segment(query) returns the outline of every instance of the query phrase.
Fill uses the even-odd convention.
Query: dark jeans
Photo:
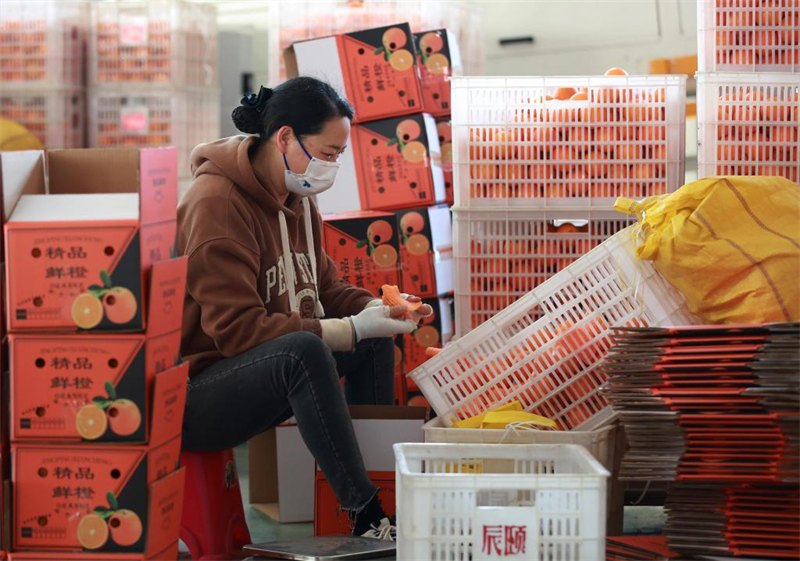
[[[264,343],[236,357],[221,360],[194,376],[189,383],[183,430],[183,449],[198,451],[222,450],[236,446],[294,416],[305,443],[329,481],[343,508],[358,511],[376,494],[376,489],[368,478],[346,404],[393,404],[394,350],[392,339],[368,339],[360,342],[353,353],[332,353],[317,335],[306,332],[297,332]],[[345,376],[346,400],[340,384],[340,376]]]

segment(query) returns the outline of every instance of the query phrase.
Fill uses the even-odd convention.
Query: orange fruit
[[[71,315],[74,322],[79,328],[86,329],[91,329],[95,327],[102,321],[103,315],[103,305],[99,299],[90,293],[86,292],[78,295],[73,302],[71,308]]]
[[[440,340],[439,332],[433,326],[423,326],[414,333],[414,337],[417,344],[425,348],[434,346],[438,344]]]
[[[587,91],[577,91],[577,92],[570,96],[569,99],[575,101],[589,100],[588,99],[588,95]]]
[[[86,514],[80,521],[77,530],[77,538],[82,547],[86,549],[93,550],[101,548],[107,541],[109,536],[109,529],[102,517],[94,513]]]
[[[418,139],[421,133],[421,128],[418,122],[412,119],[406,119],[397,124],[396,131],[397,138],[405,144],[413,140]]]
[[[572,99],[575,94],[576,96],[578,92],[574,88],[566,87],[557,88],[554,95],[555,99],[564,100]]]
[[[440,52],[444,45],[443,39],[439,33],[435,32],[429,32],[420,37],[419,42],[420,51],[427,56]]]
[[[432,54],[426,61],[425,64],[426,69],[432,74],[438,75],[447,73],[449,69],[449,61],[445,55],[440,53]]]
[[[418,141],[413,141],[408,143],[403,147],[402,152],[403,158],[412,163],[420,163],[424,161],[427,155],[427,151],[424,144]]]
[[[93,403],[89,403],[81,407],[76,415],[75,423],[77,431],[81,437],[87,440],[95,440],[101,437],[105,433],[108,426],[108,420],[105,411]]]
[[[133,401],[126,399],[119,399],[112,402],[107,410],[108,423],[112,431],[116,434],[122,436],[128,436],[136,432],[141,425],[142,418],[141,413],[138,407]]]
[[[407,49],[400,49],[390,54],[389,62],[393,69],[399,72],[403,72],[412,69],[414,62],[413,55]]]
[[[374,245],[380,245],[389,242],[393,236],[393,230],[391,225],[386,220],[378,220],[369,224],[367,231],[367,239]]]
[[[410,235],[421,232],[424,229],[425,221],[422,215],[418,212],[414,211],[415,212],[409,212],[403,215],[400,220],[400,228],[403,233]]]
[[[405,244],[409,254],[417,256],[426,254],[430,249],[430,242],[423,234],[414,234],[408,238]]]
[[[121,546],[130,546],[136,543],[141,537],[143,532],[143,528],[141,520],[135,512],[127,509],[119,509],[109,518],[108,527],[110,528],[111,538],[115,543]]]
[[[393,27],[385,31],[382,37],[382,43],[385,49],[390,52],[395,52],[402,47],[406,45],[408,39],[405,33],[401,28]]]
[[[374,262],[380,267],[389,267],[393,266],[397,263],[398,257],[397,251],[389,244],[376,247],[371,256]]]
[[[612,67],[605,71],[604,75],[606,76],[619,75],[623,76],[627,76],[628,74],[624,69],[617,67]]]
[[[138,309],[136,298],[130,290],[124,287],[113,287],[107,291],[103,298],[102,304],[107,318],[113,323],[120,324],[127,323],[133,319]]]

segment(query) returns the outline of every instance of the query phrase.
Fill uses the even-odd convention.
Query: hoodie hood
[[[192,174],[195,180],[205,174],[224,176],[258,203],[266,208],[277,211],[294,212],[297,206],[297,197],[289,196],[284,204],[279,201],[278,194],[273,187],[260,182],[255,173],[252,162],[259,140],[256,136],[237,135],[198,145],[192,152],[190,157]]]

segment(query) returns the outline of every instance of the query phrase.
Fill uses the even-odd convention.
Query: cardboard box
[[[315,480],[315,498],[314,535],[318,536],[342,534],[350,534],[352,523],[345,511],[341,510],[341,504],[335,495],[331,486],[324,474],[318,469]],[[368,471],[371,481],[379,488],[378,496],[384,511],[390,517],[395,515],[396,508],[395,489],[395,471]]]
[[[173,560],[177,559],[178,553],[178,543],[177,541],[161,551],[151,555],[111,553],[88,553],[84,552],[80,553],[56,552],[34,551],[27,552],[21,551],[9,553],[8,561],[121,561],[154,561]]]
[[[403,337],[400,335],[394,337],[394,362],[395,396],[395,403],[402,406],[407,405],[407,388],[404,374],[403,351],[402,352]]]
[[[437,118],[436,123],[440,145],[441,157],[441,165],[444,177],[445,195],[445,203],[450,206],[454,205],[453,182],[452,143],[452,130],[450,116]]]
[[[440,348],[453,337],[453,324],[451,312],[451,299],[443,298],[434,298],[432,299],[423,299],[423,302],[431,306],[434,311],[433,315],[423,320],[423,324],[411,334],[404,335],[403,353],[406,373],[411,372],[428,359],[424,351],[429,347]],[[417,391],[415,387],[409,387],[409,391]],[[412,382],[408,378],[406,382]]]
[[[386,119],[352,126],[350,140],[351,147],[343,155],[341,161],[342,165],[332,188],[318,196],[317,203],[323,213],[347,212],[357,210],[390,210],[431,205],[445,200],[444,174],[441,168],[441,157],[438,133],[434,119],[428,114],[419,113],[410,116]]]
[[[185,364],[159,374],[154,385],[154,399],[150,446],[126,446],[106,444],[66,445],[13,444],[12,449],[13,516],[14,524],[13,544],[15,549],[40,549],[153,554],[162,551],[178,540],[182,509],[185,471],[178,468],[181,442],[180,437],[189,364]]]
[[[400,238],[401,288],[403,292],[425,298],[433,298],[453,292],[454,261],[452,251],[452,229],[451,216],[448,206],[439,206],[395,212],[396,222]]]
[[[147,325],[145,293],[152,264],[172,257],[176,252],[177,173],[175,148],[55,150],[47,152],[47,190],[38,166],[43,164],[41,158],[33,170],[21,166],[20,173],[32,173],[38,183],[30,183],[19,176],[13,186],[35,194],[4,193],[5,211],[9,217],[5,226],[8,326],[10,331],[31,330],[69,331],[143,330]]]
[[[12,209],[16,201],[22,194],[30,194],[39,193],[41,188],[45,183],[44,168],[44,155],[42,151],[0,151],[0,194],[0,214],[3,218],[3,223],[8,217],[7,210]],[[0,241],[3,245],[0,249],[1,261],[5,262],[5,244],[3,232],[0,228]]]
[[[422,86],[424,111],[438,117],[451,114],[450,76],[462,75],[462,65],[459,47],[455,35],[447,29],[440,29],[413,34],[417,54]]]
[[[250,441],[249,446],[250,500],[251,506],[282,523],[312,521],[314,516],[314,498],[315,460],[305,447],[296,424],[283,424]],[[392,445],[397,442],[421,442],[423,437],[422,428],[426,411],[421,408],[361,405],[349,407],[356,436],[367,470],[372,471],[394,471],[394,457]]]
[[[349,284],[369,290],[378,298],[380,287],[384,284],[400,285],[400,271],[397,233],[393,214],[373,211],[361,211],[331,215],[323,215],[323,241],[326,253],[337,266],[339,277]]]
[[[288,76],[311,76],[325,81],[344,94],[355,108],[355,122],[362,122],[415,113],[422,111],[422,95],[413,39],[409,24],[403,23],[395,25],[382,27],[294,43],[283,52]]]

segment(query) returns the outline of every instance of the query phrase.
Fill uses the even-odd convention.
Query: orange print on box
[[[453,185],[452,143],[452,131],[450,117],[436,120],[437,132],[440,144],[442,168],[444,176],[445,203],[451,206],[454,204]]]
[[[326,253],[336,264],[340,278],[348,284],[369,290],[377,297],[382,284],[399,284],[399,258],[396,228],[394,224],[394,215],[390,213],[363,211],[323,216],[323,236]]]
[[[424,303],[430,305],[434,311],[432,315],[422,320],[422,324],[413,333],[404,335],[403,353],[406,373],[411,372],[431,357],[425,351],[429,348],[441,348],[447,342],[452,335],[452,322],[450,300],[441,298],[422,299]],[[412,391],[416,390],[415,386],[408,389]],[[407,383],[412,381],[408,378]]]
[[[445,29],[414,33],[415,44],[419,64],[423,95],[423,110],[437,117],[446,116],[451,113],[451,102],[450,79],[452,75],[461,73],[460,55],[453,34]]]
[[[399,115],[422,111],[422,98],[416,64],[416,55],[410,27],[406,24],[378,28],[341,35],[336,38],[340,53],[347,97],[356,107],[356,122],[368,121],[392,115]]]
[[[398,118],[386,119],[354,126],[352,133],[356,168],[362,207],[387,210],[432,204],[444,196],[443,191],[437,198],[437,186],[432,172],[442,173],[438,166],[432,166],[431,153],[438,155],[439,146],[430,146],[428,128],[435,126],[431,119],[422,114]]]

